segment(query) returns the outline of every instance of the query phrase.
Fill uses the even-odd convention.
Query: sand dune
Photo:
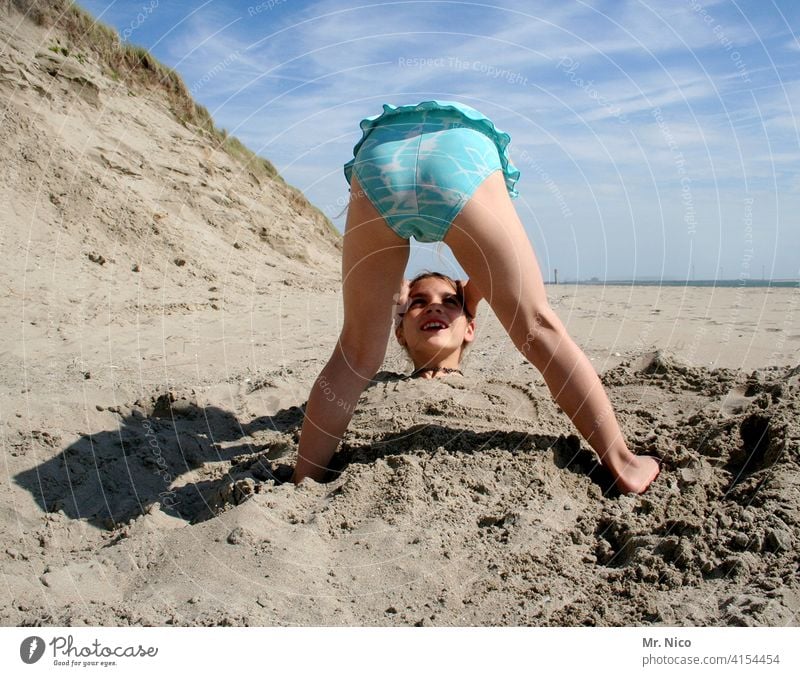
[[[515,352],[485,304],[479,312],[479,336],[463,372],[435,381],[411,380],[399,347],[391,345],[383,371],[363,396],[326,484],[287,485],[309,388],[335,342],[341,316],[338,283],[340,243],[324,217],[277,177],[256,176],[202,131],[179,123],[164,96],[109,77],[100,58],[51,52],[60,29],[37,26],[9,7],[0,12],[2,123],[2,281],[0,406],[5,469],[0,515],[4,586],[0,623],[8,625],[797,625],[800,480],[800,371],[797,366],[798,290],[550,287],[552,303],[602,375],[630,446],[663,459],[662,474],[644,496],[619,496],[531,366]]]

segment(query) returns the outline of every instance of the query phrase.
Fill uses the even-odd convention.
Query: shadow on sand
[[[216,407],[199,407],[184,399],[177,401],[162,395],[150,411],[121,417],[119,428],[85,436],[51,459],[14,477],[17,484],[30,492],[44,512],[62,511],[70,518],[83,519],[98,528],[111,530],[150,510],[157,504],[165,513],[192,522],[208,519],[229,503],[237,504],[259,490],[259,482],[288,482],[293,468],[289,458],[296,450],[305,409],[294,406],[244,424],[232,413]],[[473,453],[500,448],[516,453],[551,452],[556,466],[590,477],[605,493],[614,493],[611,476],[598,464],[592,452],[582,447],[577,436],[552,436],[500,430],[476,432],[435,422],[413,426],[404,431],[388,433],[364,444],[343,443],[331,463],[327,481],[333,480],[352,463],[374,463],[377,459],[405,453],[435,452],[439,447],[454,453]],[[383,372],[376,377],[376,383],[403,377]]]
[[[159,400],[151,414],[122,416],[118,428],[84,436],[51,459],[14,477],[16,483],[30,492],[44,512],[62,511],[72,519],[85,519],[97,528],[112,529],[147,511],[157,502],[166,513],[191,521],[199,520],[213,507],[214,489],[225,482],[226,470],[237,456],[256,454],[268,462],[290,453],[295,445],[293,441],[302,423],[304,411],[297,407],[282,410],[272,416],[258,418],[249,423],[242,423],[230,412],[214,407],[198,407],[184,400],[171,405]],[[212,472],[212,478],[191,482],[192,475],[199,467],[220,463],[218,472]],[[179,481],[185,474],[189,480],[185,483]]]

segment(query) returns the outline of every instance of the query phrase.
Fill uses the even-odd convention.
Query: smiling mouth
[[[427,322],[422,325],[421,330],[424,331],[437,331],[442,330],[448,328],[444,322],[437,320],[433,320]]]

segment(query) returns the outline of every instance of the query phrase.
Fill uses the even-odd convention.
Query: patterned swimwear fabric
[[[463,105],[445,102],[424,102],[416,106],[407,106],[396,109],[384,105],[384,114],[362,121],[363,137],[354,149],[355,158],[345,165],[345,175],[349,183],[353,172],[366,195],[391,228],[401,237],[407,239],[412,236],[420,242],[434,242],[443,240],[452,222],[480,184],[495,171],[503,171],[509,193],[516,197],[514,186],[520,174],[508,160],[507,149],[511,137],[496,129],[490,121],[475,110]]]

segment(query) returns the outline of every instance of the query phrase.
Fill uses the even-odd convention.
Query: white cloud
[[[589,199],[587,217],[574,225],[579,249],[582,236],[603,221],[623,220],[643,236],[660,231],[663,218],[669,238],[683,219],[674,148],[680,151],[691,175],[696,209],[713,217],[722,201],[740,196],[745,178],[764,203],[777,199],[760,184],[776,182],[788,191],[797,190],[798,130],[792,102],[799,100],[798,67],[791,61],[777,68],[758,54],[799,47],[784,35],[775,43],[774,32],[751,17],[755,30],[729,2],[703,3],[704,15],[687,3],[660,3],[652,10],[641,2],[610,3],[608,17],[586,3],[516,2],[501,0],[501,6],[428,2],[375,4],[358,10],[335,0],[299,6],[288,2],[273,11],[239,20],[243,8],[217,5],[198,11],[173,29],[163,44],[189,84],[203,82],[196,95],[212,110],[216,120],[274,162],[289,181],[302,189],[332,217],[348,194],[341,170],[360,134],[358,120],[380,112],[382,103],[407,103],[429,98],[453,98],[475,106],[513,135],[512,155],[522,172],[521,194],[538,195],[542,180],[532,164],[518,161],[524,151],[541,164],[573,202]],[[753,45],[746,58],[750,84],[733,67],[719,35],[737,46]],[[671,148],[651,112],[660,107],[674,144]],[[557,64],[563,55],[580,63],[573,77]],[[533,203],[524,218],[533,229],[541,207]],[[439,60],[412,63],[411,58]],[[563,260],[562,249],[551,254]],[[647,267],[647,256],[636,264]]]

